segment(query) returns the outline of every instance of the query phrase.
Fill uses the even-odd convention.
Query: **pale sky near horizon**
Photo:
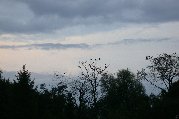
[[[20,70],[23,64],[26,64],[28,69],[33,72],[44,73],[52,73],[55,71],[64,72],[68,72],[69,74],[73,74],[78,71],[78,61],[101,57],[101,64],[110,64],[108,71],[115,72],[119,69],[128,68],[132,71],[135,72],[148,64],[145,60],[145,56],[152,55],[156,56],[161,53],[175,53],[179,54],[179,1],[177,0],[97,0],[99,1],[93,0],[0,0],[0,69],[7,71],[16,71]]]

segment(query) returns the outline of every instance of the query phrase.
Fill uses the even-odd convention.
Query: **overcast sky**
[[[31,71],[40,73],[44,72],[53,73],[54,71],[65,72],[72,74],[78,70],[78,61],[83,60],[87,60],[100,57],[102,59],[101,63],[105,63],[110,64],[109,70],[113,72],[123,68],[129,68],[130,70],[135,72],[148,64],[145,60],[145,56],[150,55],[156,56],[161,53],[171,53],[175,52],[179,55],[179,0],[0,0],[0,68],[7,71],[16,71],[20,70],[23,64],[27,64],[27,68]]]

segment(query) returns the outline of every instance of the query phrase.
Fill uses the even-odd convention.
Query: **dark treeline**
[[[104,64],[104,66],[99,65],[100,58],[79,62],[79,69],[81,69],[81,73],[76,79],[70,79],[70,82],[66,83],[63,80],[50,88],[43,84],[36,86],[34,85],[34,81],[31,77],[31,73],[26,69],[25,65],[18,72],[14,81],[11,81],[3,77],[3,72],[0,70],[0,119],[175,119],[179,118],[179,57],[174,53],[169,55],[164,53],[156,57],[147,56],[146,60],[150,61],[150,65],[145,69],[140,70],[136,75],[127,69],[120,70],[114,74],[107,73],[108,64]],[[141,82],[141,80],[145,80],[160,90],[159,95],[147,95],[144,86]],[[59,79],[59,73],[54,75]]]

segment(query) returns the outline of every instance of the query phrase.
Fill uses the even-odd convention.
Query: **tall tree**
[[[117,72],[117,77],[116,77],[113,75],[106,75],[108,74],[103,75],[102,79],[102,88],[104,92],[105,93],[104,98],[106,101],[106,102],[108,113],[107,117],[109,118],[118,119],[118,118],[125,119],[131,118],[136,119],[145,118],[144,115],[146,113],[144,113],[149,107],[148,103],[148,99],[145,93],[145,90],[141,83],[137,80],[135,79],[135,75],[131,72],[128,70],[119,70],[121,71]]]
[[[5,79],[2,75],[3,72],[0,70],[0,118],[5,119],[11,117],[7,114],[11,111],[9,109],[11,108],[9,104],[10,100],[12,97],[11,98],[12,92],[12,83],[7,79]]]
[[[1,69],[0,71],[0,79],[2,79],[2,73],[3,73]]]
[[[143,69],[141,70],[143,71],[139,71],[137,75],[139,79],[142,79],[147,81],[151,84],[160,89],[164,92],[168,92],[172,86],[172,85],[175,81],[179,80],[179,58],[176,53],[170,54],[163,53],[165,54],[161,54],[157,57],[149,56],[146,57],[146,60],[149,60],[151,64],[145,69],[147,70]],[[160,85],[161,83],[163,84],[162,86]],[[162,87],[163,86],[165,87]]]
[[[79,98],[76,100],[78,100],[79,106],[78,105],[79,109],[79,113],[82,114],[81,112],[88,106],[88,96],[90,88],[86,82],[87,81],[75,80],[71,83],[71,90],[73,95],[78,96],[75,98]]]
[[[179,114],[179,107],[178,109],[179,105],[179,81],[177,81],[173,83],[172,86],[169,91],[164,94],[160,95],[154,99],[154,98],[150,101],[154,101],[155,102],[151,103],[152,107],[151,108],[151,118],[154,119],[160,119],[158,118],[167,119],[177,119],[177,118]]]
[[[14,81],[19,87],[25,90],[29,89],[33,89],[34,87],[34,80],[31,79],[31,73],[27,70],[26,69],[26,65],[23,65],[22,70],[19,71],[17,76],[15,77],[17,77],[16,81]]]
[[[82,62],[84,61],[80,62],[80,63],[78,67],[80,68],[82,72],[81,73],[81,80],[86,80],[88,84],[89,83],[91,87],[92,106],[95,106],[98,99],[98,93],[99,81],[102,75],[107,68],[108,67],[105,63],[105,66],[101,67],[100,65],[99,67],[98,61],[100,61],[100,57],[99,59],[92,59],[88,62],[89,61]]]
[[[104,66],[100,66],[100,65],[98,61],[102,60],[99,58],[97,59],[92,59],[89,61],[83,61],[79,62],[79,66],[77,66],[81,69],[81,73],[80,80],[85,81],[85,85],[91,86],[90,87],[90,92],[89,90],[91,99],[89,98],[88,102],[91,102],[91,108],[93,108],[94,119],[95,118],[97,118],[98,109],[97,104],[97,102],[99,98],[99,93],[100,79],[102,75],[106,70],[108,67],[109,66],[105,64]]]
[[[27,70],[25,65],[23,65],[22,70],[20,70],[17,74],[16,78],[18,79],[14,80],[14,91],[13,89],[14,97],[13,95],[14,104],[12,104],[12,106],[14,109],[14,111],[13,111],[16,116],[16,118],[26,118],[28,119],[35,118],[39,115],[37,114],[38,110],[38,95],[37,91],[34,87],[34,80],[31,79],[31,73]]]

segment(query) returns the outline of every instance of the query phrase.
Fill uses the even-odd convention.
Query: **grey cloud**
[[[43,33],[52,32],[64,28],[80,25],[85,25],[85,26],[101,24],[110,25],[116,23],[122,24],[133,23],[149,23],[177,21],[179,20],[179,14],[178,16],[179,6],[179,1],[177,0],[117,0],[59,0],[1,0],[0,3],[0,33],[37,33],[41,32]]]
[[[84,43],[78,44],[68,44],[52,43],[47,43],[37,44],[21,45],[0,45],[0,49],[16,49],[23,48],[31,50],[32,49],[40,49],[44,50],[61,49],[78,48],[83,49],[94,48],[102,46],[113,45],[118,45],[123,44],[127,45],[131,44],[142,43],[158,42],[162,42],[169,41],[169,38],[166,38],[162,39],[126,39],[118,41],[105,44],[99,44],[89,45]]]
[[[179,1],[177,0],[149,0],[145,2],[144,1],[144,5],[143,3],[141,10],[142,8],[145,14],[146,14],[145,19],[145,20],[153,22],[161,22],[174,21],[178,21],[179,19],[178,11],[179,9]]]
[[[18,49],[22,48],[30,50],[33,49],[38,49],[47,50],[58,49],[62,49],[77,48],[84,49],[89,48],[89,45],[81,43],[82,44],[67,44],[53,43],[43,43],[41,44],[36,44],[22,45],[0,45],[0,49]]]
[[[144,20],[150,20],[155,19],[159,21],[164,20],[178,20],[179,16],[178,16],[177,12],[179,9],[179,1],[177,0],[137,0],[133,1],[129,0],[97,0],[99,1],[93,0],[65,0],[67,1],[61,0],[22,0],[23,2],[27,4],[32,11],[37,15],[57,15],[62,17],[63,18],[79,18],[100,17],[104,18],[102,20],[108,19],[112,19],[112,21],[117,20],[125,20],[130,21],[135,20],[139,21]],[[139,19],[135,18],[135,15],[139,15]]]
[[[171,42],[175,41],[175,40],[168,38],[163,38],[159,39],[125,39],[113,42],[111,42],[104,44],[96,44],[91,46],[92,48],[104,46],[108,46],[123,45],[130,45],[144,43],[156,43],[167,42],[167,41]]]
[[[109,43],[109,45],[113,45],[122,44],[130,44],[143,43],[148,43],[155,42],[153,43],[162,42],[171,41],[171,39],[169,38],[162,38],[160,39],[123,39],[123,40],[111,43]]]
[[[104,44],[96,44],[91,47],[95,47],[108,46],[123,45],[130,45],[144,43],[158,43],[165,42],[170,41],[168,42],[172,42],[175,40],[168,38],[162,38],[160,39],[125,39],[113,42],[111,42]]]
[[[86,49],[97,48],[105,46],[122,45],[120,44],[129,45],[142,43],[161,42],[171,41],[170,42],[172,41],[168,38],[164,38],[162,39],[126,39],[114,42],[103,44],[95,44],[91,45],[83,43],[77,44],[69,44],[53,43],[48,43],[36,44],[20,45],[0,45],[0,49],[20,49],[22,48],[30,50],[33,49],[50,50],[54,50],[54,49],[58,50],[65,49],[72,49],[70,48],[79,49]]]

